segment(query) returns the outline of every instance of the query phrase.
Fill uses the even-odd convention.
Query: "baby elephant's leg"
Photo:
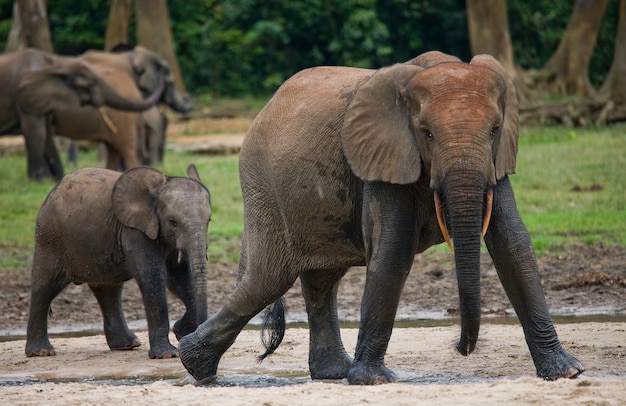
[[[95,286],[89,285],[97,299],[103,315],[104,323],[104,329],[107,342],[111,350],[128,350],[140,346],[141,342],[128,328],[122,309],[121,292],[122,294],[123,282],[109,286]]]

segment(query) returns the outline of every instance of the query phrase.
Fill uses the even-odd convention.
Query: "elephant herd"
[[[28,165],[28,176],[33,179],[55,178],[59,181],[63,176],[63,166],[53,138],[57,134],[78,140],[90,140],[104,143],[107,150],[107,169],[119,169],[121,160],[127,169],[160,160],[165,139],[165,118],[155,105],[160,101],[178,112],[189,112],[193,106],[189,95],[180,95],[175,88],[172,75],[167,62],[157,54],[140,46],[128,50],[116,52],[89,51],[77,57],[60,56],[33,49],[29,49],[0,55],[0,84],[4,91],[0,99],[0,134],[23,134],[25,141]]]
[[[27,356],[56,354],[47,336],[47,315],[51,300],[70,282],[89,284],[103,310],[105,335],[111,350],[132,349],[140,343],[128,329],[120,305],[122,282],[135,277],[143,293],[149,332],[151,358],[179,357],[184,367],[200,385],[215,383],[220,360],[250,319],[266,308],[262,359],[276,351],[285,333],[285,294],[299,278],[306,307],[310,335],[308,360],[311,379],[346,379],[349,384],[369,385],[397,381],[396,374],[385,366],[385,358],[402,290],[417,254],[445,241],[454,253],[460,304],[460,338],[456,350],[465,357],[476,349],[481,317],[480,254],[483,239],[522,327],[538,376],[544,379],[575,378],[585,370],[582,364],[562,347],[546,303],[530,238],[517,209],[509,176],[515,172],[518,137],[518,114],[516,90],[502,65],[489,55],[477,55],[468,63],[434,50],[406,62],[374,70],[335,66],[307,68],[286,81],[252,122],[240,150],[239,167],[244,209],[242,245],[236,286],[221,309],[208,317],[205,298],[211,283],[206,280],[207,229],[211,214],[211,198],[194,165],[188,167],[188,177],[169,177],[149,167],[137,167],[121,173],[105,169],[83,169],[65,177],[48,196],[38,216],[32,274],[32,293],[26,345]],[[114,136],[105,114],[93,106],[114,105],[119,98],[136,101],[130,110],[139,110],[159,92],[170,107],[179,104],[164,69],[153,62],[155,76],[130,71],[137,50],[118,56],[90,53],[64,64],[55,64],[55,57],[32,54],[14,62],[16,73],[38,65],[49,83],[32,87],[38,71],[27,74],[15,90],[18,101],[11,129],[29,130],[42,145],[29,154],[29,174],[34,177],[61,173],[49,144],[52,125],[64,134],[98,121],[99,133]],[[349,267],[366,266],[366,281],[360,310],[361,318],[355,354],[350,356],[342,344],[337,308],[338,286]],[[184,302],[188,312],[172,326],[180,345],[176,348],[166,339],[169,326],[165,297],[166,287]],[[137,143],[122,144],[106,140],[111,155],[135,166]],[[137,83],[147,98],[125,85],[112,90],[84,73],[86,65],[114,83]],[[59,92],[55,99],[70,106],[60,114],[55,105],[35,95],[38,89]],[[69,119],[71,109],[90,111],[85,122]]]

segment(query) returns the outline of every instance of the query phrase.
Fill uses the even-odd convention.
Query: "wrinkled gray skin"
[[[79,61],[69,58],[64,58],[33,49],[26,50],[0,55],[0,86],[3,90],[0,100],[0,135],[11,134],[24,134],[28,158],[28,177],[35,179],[54,177],[60,180],[63,175],[63,167],[51,135],[53,131],[52,115],[56,112],[85,105],[101,106],[106,105],[124,110],[141,111],[153,106],[160,96],[163,86],[157,86],[158,94],[153,94],[145,100],[138,98],[129,99],[116,91],[91,69]]]
[[[110,109],[106,109],[106,116],[97,109],[86,106],[80,108],[68,109],[55,114],[56,133],[75,139],[85,139],[104,142],[107,150],[106,168],[115,170],[120,169],[120,161],[123,160],[123,169],[159,161],[158,149],[165,144],[165,130],[162,126],[161,115],[155,107],[140,113]],[[88,51],[77,58],[102,76],[111,86],[131,99],[140,100],[144,95],[152,93],[162,78],[165,87],[158,102],[166,105],[176,112],[186,113],[192,109],[193,105],[189,94],[182,95],[175,89],[174,80],[168,64],[164,58],[142,46],[138,46],[131,50],[119,52]]]
[[[174,323],[173,331],[178,339],[192,332],[207,318],[206,283],[207,227],[211,216],[210,194],[201,182],[195,166],[190,165],[187,177],[167,177],[155,169],[140,167],[121,173],[105,169],[87,168],[66,176],[47,197],[38,215],[31,282],[31,304],[27,328],[26,356],[47,356],[56,354],[47,334],[47,318],[52,300],[71,282],[88,284],[99,302],[104,317],[104,330],[109,347],[113,350],[131,349],[140,345],[138,338],[128,329],[122,310],[121,297],[123,283],[132,278],[136,280],[142,293],[148,324],[150,347],[149,358],[169,358],[178,356],[178,351],[168,340],[169,324],[166,297],[166,287],[185,304],[187,310],[182,319]]]
[[[215,380],[219,360],[251,317],[282,296],[299,277],[307,309],[310,332],[309,366],[312,379],[347,379],[350,384],[374,384],[397,381],[396,375],[383,364],[403,286],[416,254],[445,240],[437,219],[434,196],[443,201],[443,218],[453,242],[460,297],[461,336],[457,349],[465,356],[475,349],[480,324],[480,244],[489,191],[494,194],[491,222],[484,238],[505,289],[522,324],[538,376],[548,379],[578,376],[585,368],[562,348],[548,312],[530,239],[517,210],[508,175],[514,172],[518,132],[516,91],[501,65],[490,56],[477,56],[468,64],[434,51],[407,62],[375,71],[342,67],[317,67],[300,72],[283,85],[251,125],[240,153],[240,173],[244,204],[244,227],[238,285],[222,309],[178,343],[182,363],[201,385]],[[337,285],[350,266],[367,265],[359,333],[354,359],[347,354],[341,340],[336,308]]]

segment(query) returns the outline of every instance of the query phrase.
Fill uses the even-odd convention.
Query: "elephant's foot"
[[[130,333],[127,335],[117,335],[109,337],[107,334],[107,341],[109,348],[113,351],[121,351],[130,350],[137,347],[141,346],[141,342],[134,334]]]
[[[347,377],[352,364],[352,359],[343,350],[339,354],[335,354],[331,351],[316,351],[309,354],[309,363],[310,375],[312,379],[342,379]]]
[[[585,371],[585,369],[581,362],[561,348],[560,350],[552,352],[548,354],[542,354],[540,360],[538,356],[535,363],[537,371],[537,376],[546,380],[552,381],[561,378],[568,378],[573,379],[577,377]]]
[[[217,378],[217,368],[222,352],[216,353],[208,342],[200,339],[198,333],[196,332],[185,336],[180,340],[179,345],[180,358],[183,365],[196,381],[196,385],[207,385],[216,382]]]
[[[397,377],[395,373],[382,364],[370,364],[363,362],[354,362],[347,376],[348,383],[354,385],[372,385],[397,382]]]
[[[183,318],[175,323],[173,327],[173,332],[175,335],[177,340],[179,341],[185,336],[194,332],[197,328],[197,324],[195,321],[191,322],[186,320]]]
[[[151,346],[149,353],[149,359],[164,359],[175,358],[179,357],[179,352],[177,348],[173,346],[168,342],[166,344],[162,345],[155,346]]]
[[[27,341],[25,352],[27,357],[46,356],[56,356],[56,352],[53,346],[49,342],[43,343],[36,343],[32,344]]]

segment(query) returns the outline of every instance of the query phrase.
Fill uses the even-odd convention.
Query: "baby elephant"
[[[178,351],[168,340],[169,325],[165,286],[186,305],[186,314],[174,324],[173,331],[178,339],[194,331],[207,317],[206,283],[207,231],[212,212],[209,191],[201,182],[196,168],[192,163],[187,170],[188,177],[168,177],[153,168],[140,167],[121,173],[104,169],[86,168],[65,177],[50,193],[40,209],[37,222],[31,282],[31,303],[27,329],[26,356],[55,356],[55,351],[49,340],[47,330],[47,317],[52,300],[71,282],[88,284],[96,297],[103,313],[105,334],[110,350],[130,350],[142,344],[128,328],[122,309],[121,293],[125,281],[135,277],[142,292],[149,332],[149,358],[169,358],[178,356]]]

